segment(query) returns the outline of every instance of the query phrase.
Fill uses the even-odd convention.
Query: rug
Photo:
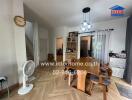
[[[122,85],[118,83],[116,83],[117,88],[120,94],[121,95],[131,100],[132,100],[132,88],[131,88],[127,86]]]

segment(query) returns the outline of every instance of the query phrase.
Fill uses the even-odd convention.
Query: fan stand
[[[27,84],[27,86],[25,88],[24,86],[19,89],[18,92],[19,95],[24,95],[28,93],[32,90],[33,86],[33,84]]]
[[[24,73],[23,80],[23,85],[18,91],[19,96],[20,95],[24,95],[28,93],[32,90],[33,86],[33,84],[26,84],[26,81],[27,77]]]
[[[31,68],[35,68],[35,63],[31,60],[25,62],[23,66],[23,86],[18,90],[18,93],[19,95],[24,95],[30,92],[33,89],[33,84],[26,84],[27,79],[28,80],[28,77],[30,77],[33,74],[34,71],[34,69],[31,69]],[[27,74],[25,72],[27,70],[24,68],[29,67],[30,69],[28,69],[28,71],[29,73]],[[29,64],[32,65],[31,68],[29,66],[27,66]],[[32,72],[29,71],[31,70]],[[30,63],[31,63],[31,64]]]

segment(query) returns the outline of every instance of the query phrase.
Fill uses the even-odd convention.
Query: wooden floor
[[[80,91],[68,86],[68,81],[66,80],[64,80],[64,75],[61,74],[61,73],[58,75],[53,75],[52,71],[58,69],[58,68],[53,67],[47,68],[40,67],[42,68],[38,68],[35,73],[36,78],[37,79],[33,81],[34,86],[33,90],[28,94],[27,95],[21,96],[17,94],[17,90],[15,90],[10,94],[10,98],[5,97],[1,99],[4,100],[103,100],[103,94],[101,90],[101,87],[96,87],[94,88],[94,92],[92,96],[90,96]],[[108,99],[109,100],[128,100],[128,99],[121,97],[116,87],[115,82],[115,81],[125,84],[127,83],[123,83],[124,82],[118,79],[114,78],[112,80],[112,84],[110,85],[108,95],[107,93]],[[59,70],[64,69],[59,67]]]

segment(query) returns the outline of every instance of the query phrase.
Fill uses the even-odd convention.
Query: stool
[[[1,89],[6,88],[8,93],[8,99],[9,97],[9,91],[8,82],[8,78],[6,76],[2,76],[2,78],[0,75],[0,79]],[[5,84],[4,85],[4,83],[5,83]]]

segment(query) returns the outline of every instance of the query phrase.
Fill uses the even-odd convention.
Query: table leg
[[[69,87],[71,84],[71,73],[69,73],[68,82]]]
[[[89,92],[88,90],[89,95],[92,95],[92,93],[94,86],[94,84],[91,80],[89,86]]]
[[[107,97],[106,86],[103,86],[103,100],[107,100]]]

